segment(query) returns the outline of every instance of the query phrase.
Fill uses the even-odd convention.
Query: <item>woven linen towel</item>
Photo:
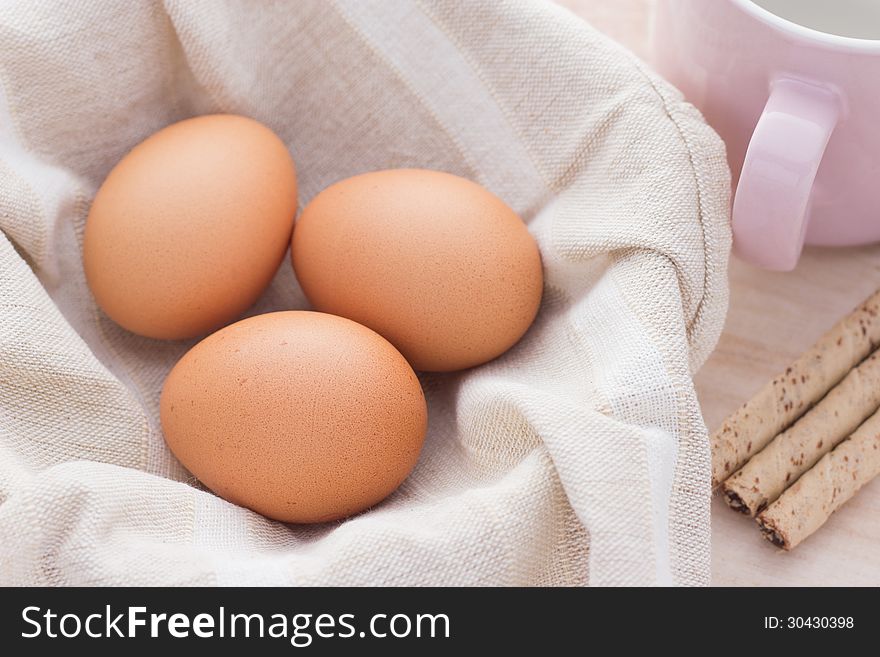
[[[709,446],[691,378],[718,338],[726,306],[729,180],[722,144],[692,107],[630,55],[557,6],[529,1],[298,0],[257,3],[212,0],[114,1],[6,0],[0,11],[0,585],[372,585],[578,585],[707,584],[709,575]],[[429,405],[430,429],[418,467],[400,490],[376,508],[342,523],[307,527],[275,523],[210,494],[181,467],[163,443],[157,404],[165,374],[193,342],[158,342],[129,334],[100,313],[85,283],[80,257],[84,223],[91,198],[111,167],[135,144],[170,122],[211,111],[245,114],[270,125],[290,147],[300,173],[300,207],[333,181],[368,170],[412,166],[449,171],[484,184],[519,212],[540,244],[547,275],[540,317],[520,344],[494,363],[460,374],[422,376]],[[250,313],[307,307],[286,260],[269,289]]]

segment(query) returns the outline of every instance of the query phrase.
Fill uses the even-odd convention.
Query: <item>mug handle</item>
[[[840,104],[838,95],[826,88],[791,79],[778,79],[772,86],[770,96],[749,143],[734,200],[732,218],[735,251],[744,259],[772,270],[787,271],[794,269],[802,249],[808,221],[809,203],[814,180],[831,134],[839,118]]]

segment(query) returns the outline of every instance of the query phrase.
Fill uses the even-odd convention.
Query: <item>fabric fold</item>
[[[0,7],[0,392],[0,584],[505,585],[707,585],[709,578],[709,443],[690,376],[714,347],[726,312],[729,181],[723,145],[691,106],[629,54],[556,5],[518,0],[500,2],[312,0],[254,5],[222,0],[45,4],[13,0]],[[541,248],[545,271],[544,303],[533,327],[515,348],[489,365],[457,374],[421,376],[429,407],[429,430],[421,460],[406,483],[382,505],[342,523],[312,527],[281,525],[223,501],[201,487],[166,450],[157,416],[163,377],[192,343],[164,343],[133,336],[103,315],[88,292],[80,259],[83,226],[91,199],[107,172],[129,148],[169,122],[208,112],[241,113],[265,122],[286,142],[298,166],[301,207],[325,186],[358,172],[397,167],[421,167],[448,171],[483,183],[520,213]],[[307,306],[286,259],[268,290],[248,314]]]

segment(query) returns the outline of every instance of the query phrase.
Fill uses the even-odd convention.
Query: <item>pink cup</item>
[[[654,46],[657,68],[697,106],[726,143],[736,188],[732,216],[735,250],[742,258],[774,270],[793,270],[805,243],[838,246],[880,241],[880,1],[861,0],[660,0],[655,21]]]

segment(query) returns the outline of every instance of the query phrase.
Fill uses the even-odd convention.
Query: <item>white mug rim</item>
[[[821,43],[829,48],[880,54],[880,39],[872,39],[842,36],[807,27],[778,15],[757,4],[752,0],[731,0],[735,5],[763,22],[780,31],[790,33],[809,41]]]

